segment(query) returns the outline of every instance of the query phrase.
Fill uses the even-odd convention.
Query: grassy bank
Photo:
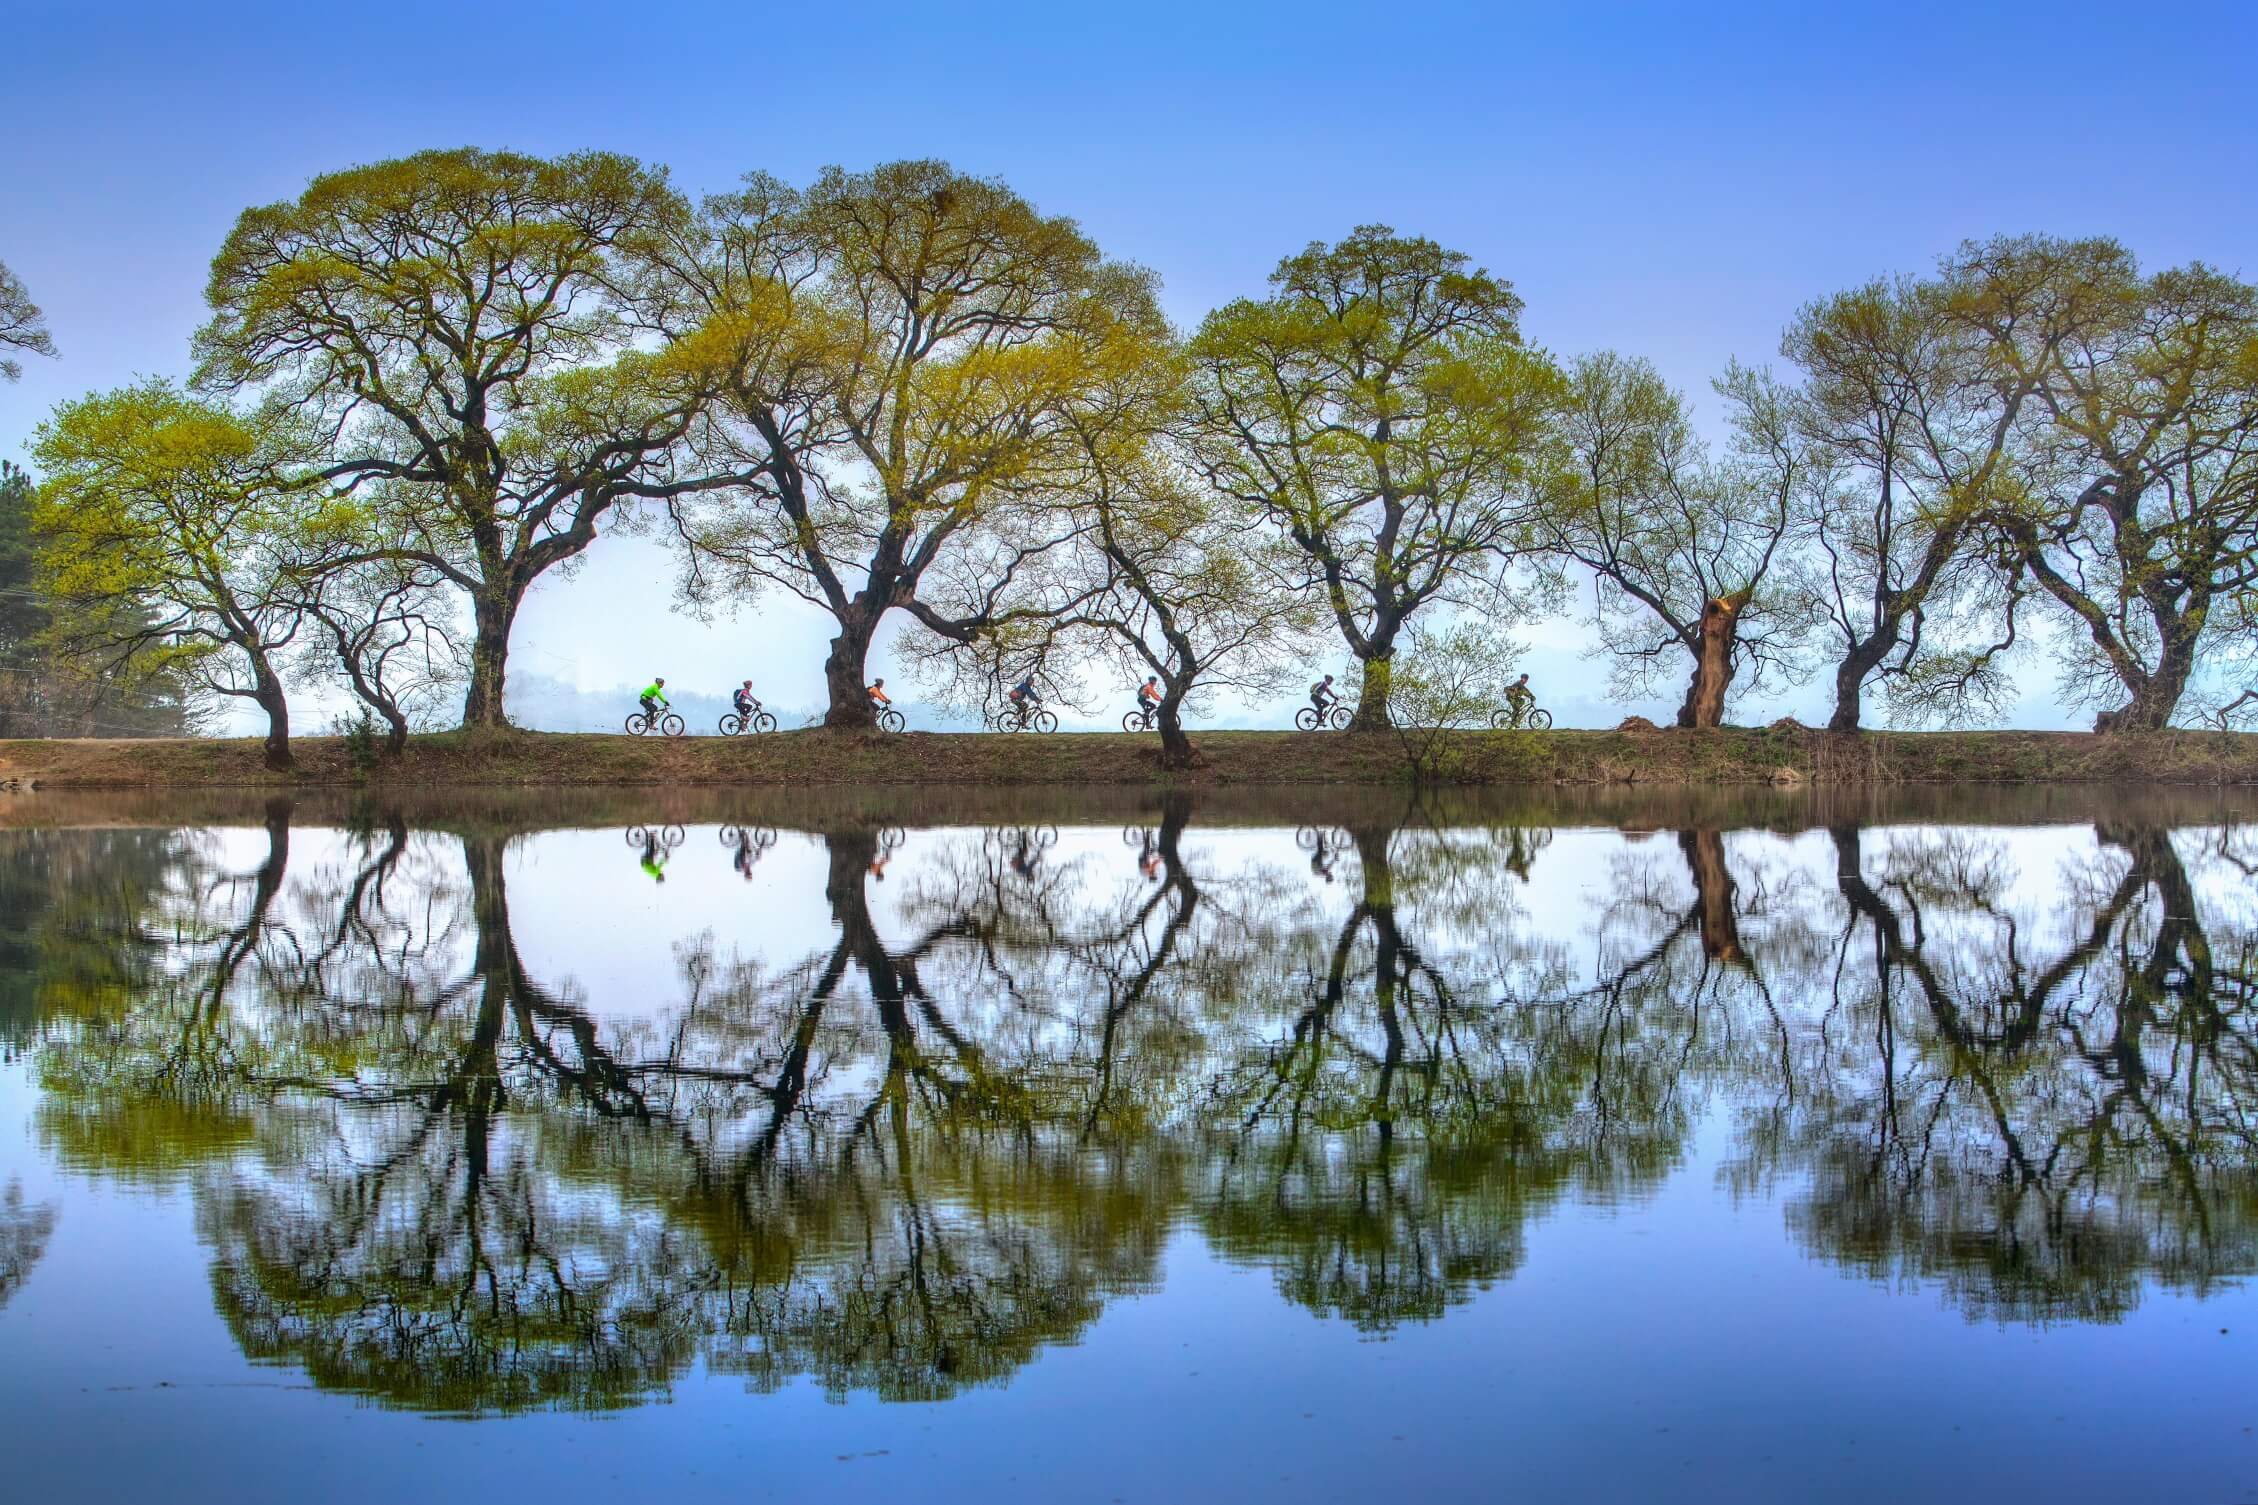
[[[1396,736],[1219,731],[1196,738],[1201,765],[1187,776],[1160,769],[1156,739],[1118,734],[877,736],[805,731],[756,738],[656,740],[581,734],[434,735],[416,739],[401,760],[357,769],[336,738],[300,738],[294,773],[263,769],[255,740],[0,741],[0,783],[55,789],[637,785],[673,786],[1096,785],[1404,784],[1411,781],[1406,749]],[[1708,731],[1472,732],[1452,735],[1437,752],[1439,781],[1462,785],[1759,784],[1871,785],[2045,782],[2211,785],[2258,783],[2258,735],[2189,732],[2130,738],[2042,732],[1869,733],[1840,737],[1797,728]]]

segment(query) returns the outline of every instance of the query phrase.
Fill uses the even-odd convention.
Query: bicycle
[[[1504,730],[1522,729],[1537,730],[1549,730],[1554,722],[1550,713],[1532,702],[1525,708],[1509,706],[1494,712],[1490,719],[1491,729]]]
[[[1153,710],[1138,709],[1125,712],[1121,721],[1122,730],[1126,733],[1135,733],[1154,730],[1157,724],[1157,707]]]
[[[1354,709],[1339,702],[1334,702],[1321,711],[1315,706],[1304,706],[1295,714],[1296,728],[1307,733],[1326,729],[1346,730],[1354,718]]]
[[[1007,706],[997,712],[994,723],[997,731],[1008,733],[1016,732],[1055,733],[1058,727],[1057,717],[1047,708],[1039,706],[1014,708]]]
[[[902,733],[906,731],[906,720],[900,711],[891,707],[885,707],[877,712],[876,723],[879,730],[889,733]]]
[[[626,717],[625,728],[629,735],[641,736],[654,731],[672,739],[685,735],[686,724],[681,716],[670,711],[655,715],[639,711]]]
[[[726,713],[719,719],[719,733],[726,737],[749,733],[772,733],[778,728],[775,716],[764,709],[756,708],[752,713],[744,714],[734,712]]]
[[[742,847],[749,848],[756,858],[774,846],[778,838],[775,830],[764,826],[749,828],[738,826],[722,826],[719,832],[719,840],[724,847],[734,849]]]

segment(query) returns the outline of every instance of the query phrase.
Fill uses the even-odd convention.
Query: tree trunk
[[[2197,631],[2173,632],[2167,640],[2156,670],[2132,687],[2132,699],[2122,707],[2098,714],[2093,729],[2098,733],[2155,732],[2167,728],[2195,668]]]
[[[1161,767],[1175,771],[1189,770],[1193,765],[1194,751],[1180,720],[1182,694],[1173,689],[1164,695],[1156,710],[1156,719],[1162,742]]]
[[[1362,661],[1362,678],[1357,708],[1349,729],[1358,732],[1381,732],[1393,729],[1389,710],[1389,699],[1392,682],[1392,640],[1387,647],[1377,651]]]
[[[386,756],[395,759],[403,755],[408,737],[408,724],[406,718],[394,707],[379,707],[388,725],[384,745]]]
[[[1733,676],[1738,619],[1749,598],[1745,591],[1713,598],[1705,603],[1698,626],[1694,645],[1695,665],[1687,696],[1678,716],[1678,726],[1685,728],[1715,728],[1721,724],[1727,693]]]
[[[1838,664],[1835,679],[1835,707],[1826,729],[1835,732],[1853,732],[1860,729],[1863,683],[1894,644],[1894,630],[1886,641],[1878,635],[1853,648]]]
[[[477,730],[501,730],[509,726],[504,704],[506,668],[510,637],[519,600],[515,592],[503,587],[488,587],[474,596],[474,637],[471,672],[463,714],[464,727]]]
[[[832,639],[824,667],[829,703],[823,723],[827,727],[852,730],[869,730],[875,726],[876,714],[868,694],[867,659],[879,614],[857,609],[852,616],[841,620],[839,634]]]
[[[254,669],[255,701],[268,717],[268,725],[264,744],[263,761],[268,770],[287,771],[293,767],[287,697],[279,680],[262,661]]]

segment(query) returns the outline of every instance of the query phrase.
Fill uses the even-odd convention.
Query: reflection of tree
[[[85,896],[98,925],[27,929],[42,977],[105,977],[131,1008],[41,1006],[40,1127],[70,1165],[191,1186],[219,1307],[245,1350],[386,1403],[449,1411],[621,1406],[659,1393],[697,1357],[763,1388],[811,1375],[833,1392],[933,1398],[1008,1377],[1047,1344],[1074,1339],[1114,1293],[1150,1285],[1168,1229],[1189,1218],[1227,1255],[1271,1270],[1289,1300],[1374,1329],[1435,1316],[1518,1267],[1529,1222],[1563,1199],[1641,1196],[1670,1171],[1714,1096],[1738,1108],[1742,1179],[1788,1178],[1797,1236],[1852,1269],[1939,1282],[1972,1310],[2031,1317],[2116,1314],[2150,1278],[2196,1286],[2251,1266],[2252,916],[2241,841],[2114,826],[2061,885],[2060,913],[2031,914],[1999,845],[1962,834],[1834,832],[1833,856],[1705,826],[1621,844],[1580,940],[1541,935],[1523,907],[1558,848],[1536,831],[1351,823],[1333,885],[1280,840],[1283,863],[1222,864],[1174,798],[1145,849],[1060,840],[1029,873],[1012,840],[934,831],[907,843],[852,824],[820,837],[831,931],[803,955],[745,961],[702,940],[678,948],[679,999],[614,1021],[528,966],[511,919],[509,834],[470,822],[442,837],[384,818],[338,839],[295,833],[283,804],[249,838],[119,846],[57,890]],[[22,846],[0,862],[0,890],[59,868]],[[883,886],[872,871],[894,845],[904,858]]]
[[[2252,928],[2239,915],[2227,964],[2216,958],[2197,890],[2170,833],[2152,827],[2103,827],[2096,855],[2063,884],[2072,906],[2053,926],[2035,925],[2003,896],[2013,876],[1997,847],[1960,835],[1893,845],[1876,872],[1854,830],[1834,833],[1844,917],[1831,988],[1841,1010],[1825,1019],[1792,1126],[1762,1151],[1804,1166],[1812,1182],[1790,1217],[1808,1244],[1872,1275],[1937,1279],[1969,1311],[2027,1320],[2111,1318],[2129,1308],[2146,1278],[2204,1290],[2217,1278],[2258,1268],[2258,1186],[2252,1178],[2258,1058],[2253,1052]]]

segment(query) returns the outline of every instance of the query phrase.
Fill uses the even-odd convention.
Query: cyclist
[[[1031,709],[1041,704],[1041,696],[1036,692],[1031,672],[1021,680],[1009,693],[1008,699],[1019,720],[1024,722]]]
[[[761,709],[761,704],[751,691],[752,682],[749,678],[732,694],[734,709],[740,717],[749,718]]]
[[[664,884],[665,857],[661,853],[657,830],[653,829],[646,837],[641,860],[641,869],[656,882]]]
[[[1534,694],[1528,687],[1528,673],[1523,673],[1504,692],[1514,723],[1518,725],[1525,721],[1529,710],[1534,702]]]
[[[1139,688],[1137,692],[1138,708],[1149,726],[1161,697],[1158,675],[1151,675]]]
[[[665,681],[661,675],[639,695],[642,712],[646,718],[655,723],[660,709],[670,709],[669,703],[663,692]]]
[[[1310,700],[1316,711],[1321,725],[1333,705],[1337,704],[1339,696],[1333,691],[1334,675],[1328,674],[1310,687]]]
[[[891,701],[884,691],[884,678],[878,678],[866,691],[875,712],[891,706]]]

